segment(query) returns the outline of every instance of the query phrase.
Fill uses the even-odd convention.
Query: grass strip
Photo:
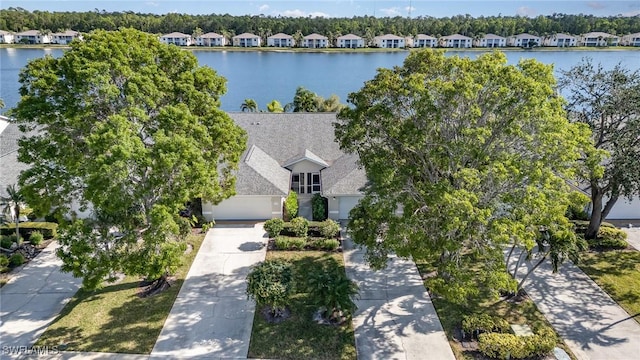
[[[307,274],[331,268],[340,267],[344,272],[344,263],[341,253],[330,253],[318,251],[279,251],[267,253],[267,259],[283,259],[292,263],[294,278],[296,282],[296,291],[290,307],[291,317],[279,324],[273,324],[266,322],[260,312],[260,306],[256,308],[249,351],[249,358],[285,359],[335,359],[352,360],[356,359],[356,352],[353,326],[350,320],[341,326],[319,325],[312,320],[312,315],[317,309],[311,305],[311,299],[304,291]]]
[[[630,250],[614,250],[616,251],[594,252],[594,251],[581,254],[581,260],[578,266],[600,286],[616,302],[640,324],[640,251]]]
[[[40,338],[35,345],[40,346],[54,346],[69,351],[150,354],[161,331],[192,263],[204,238],[204,234],[189,236],[187,240],[193,250],[183,256],[183,264],[175,275],[175,281],[170,288],[154,296],[141,299],[138,294],[142,288],[138,287],[140,279],[136,277],[127,277],[118,283],[106,286],[96,291],[87,291],[80,289],[65,307],[60,314]]]

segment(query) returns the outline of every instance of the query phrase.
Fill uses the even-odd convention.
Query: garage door
[[[620,198],[616,203],[607,217],[607,219],[612,220],[619,219],[617,220],[626,219],[640,219],[640,198],[635,196],[630,203],[627,199]]]
[[[264,220],[272,218],[272,214],[271,197],[266,197],[236,196],[226,200],[213,207],[213,218],[216,220]]]
[[[363,197],[360,196],[357,196],[353,197],[340,197],[339,200],[339,219],[343,220],[344,219],[348,219],[350,210],[357,205],[358,201]]]

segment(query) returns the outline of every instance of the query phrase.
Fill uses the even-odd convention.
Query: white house
[[[316,33],[313,33],[303,37],[302,46],[300,47],[309,48],[325,48],[329,46],[330,46],[329,42],[327,37]]]
[[[380,48],[402,48],[406,47],[404,38],[396,35],[390,34],[383,35],[374,37],[374,45]]]
[[[592,32],[584,34],[580,37],[579,42],[581,46],[591,47],[612,46],[617,46],[620,39],[619,37],[608,33],[600,32]]]
[[[328,216],[333,219],[347,219],[349,212],[363,196],[360,190],[366,183],[366,173],[357,163],[358,158],[357,154],[347,154],[342,151],[335,139],[333,124],[336,120],[336,113],[230,113],[231,118],[247,132],[247,151],[241,156],[239,168],[236,174],[236,195],[216,205],[203,203],[203,216],[208,220],[261,220],[282,217],[282,204],[290,191],[297,192],[299,203],[299,215],[311,217],[311,199],[314,194],[319,194],[328,199]]]
[[[47,34],[42,33],[36,30],[27,30],[29,31],[20,32],[15,34],[14,41],[16,43],[39,44],[47,44],[51,43],[51,37]]]
[[[225,46],[227,43],[226,39],[223,35],[213,32],[208,32],[210,33],[203,34],[195,38],[195,44],[199,46],[205,46],[209,47],[216,46]]]
[[[268,37],[267,40],[267,46],[272,47],[294,47],[295,45],[295,41],[292,36],[287,34],[282,33],[278,33],[276,34]]]
[[[437,46],[437,39],[434,37],[424,34],[419,34],[414,37],[413,47],[418,48],[422,48],[427,47],[432,48],[436,46]]]
[[[14,42],[14,34],[10,32],[2,30],[0,30],[0,43],[2,43],[9,44]]]
[[[352,34],[349,34],[337,37],[336,42],[336,46],[339,48],[363,48],[364,46],[364,40],[362,37]]]
[[[556,47],[572,47],[577,45],[577,38],[571,35],[560,33],[553,35],[549,36],[543,39],[543,46]]]
[[[165,44],[171,44],[179,46],[188,46],[192,45],[193,41],[192,36],[190,35],[178,32],[171,32],[173,33],[166,34],[160,37],[160,41]]]
[[[254,34],[250,33],[243,33],[232,38],[232,45],[238,47],[261,47],[261,41],[260,37]]]
[[[56,44],[65,45],[69,44],[70,43],[75,39],[77,39],[82,40],[82,36],[79,32],[71,30],[67,30],[65,31],[51,34],[51,42]]]
[[[439,39],[439,46],[447,48],[468,48],[472,47],[472,38],[459,34],[452,34],[454,35],[444,36]]]
[[[526,33],[522,33],[516,35],[510,36],[507,41],[507,46],[517,47],[530,48],[536,46],[541,46],[541,38],[537,36]]]
[[[630,46],[640,46],[640,32],[636,33],[630,34],[622,36],[621,45]]]
[[[491,48],[506,47],[506,38],[504,37],[493,34],[487,34],[481,38],[473,40],[473,46],[476,47]]]

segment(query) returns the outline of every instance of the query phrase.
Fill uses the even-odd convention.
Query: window
[[[291,179],[291,190],[296,192],[300,194],[313,194],[321,192],[321,184],[320,173],[293,173]]]

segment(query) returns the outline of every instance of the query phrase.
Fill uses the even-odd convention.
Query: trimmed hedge
[[[278,236],[282,231],[284,228],[285,223],[282,219],[278,218],[274,218],[269,220],[268,220],[264,223],[263,228],[268,234],[269,238],[274,238]]]
[[[493,317],[487,314],[472,314],[474,315],[463,316],[462,329],[465,333],[470,334],[477,333],[475,334],[494,332],[505,333],[510,331],[510,325],[505,319],[497,317]]]
[[[19,224],[19,232],[23,238],[28,238],[33,231],[37,230],[41,232],[45,238],[52,238],[57,236],[58,224],[50,222],[23,222]],[[0,227],[0,234],[5,235],[10,235],[12,232],[15,233],[15,223],[10,223]]]
[[[44,237],[42,233],[38,231],[33,231],[35,232],[32,232],[29,238],[29,242],[33,245],[38,245],[42,243],[44,239]]]
[[[278,236],[275,240],[275,246],[277,250],[301,250],[305,248],[307,242],[305,238],[297,237]]]
[[[297,238],[298,237],[302,237],[307,236],[309,228],[309,224],[308,220],[302,217],[297,217],[293,219],[292,219],[290,223],[291,225],[291,229]]]
[[[479,335],[478,340],[479,351],[487,357],[498,359],[504,359],[508,358],[515,359],[524,359],[532,357],[541,357],[551,352],[555,346],[557,341],[556,336],[552,329],[544,327],[538,330],[534,335],[521,337],[512,334],[492,333],[487,333]]]
[[[9,259],[9,266],[12,267],[16,267],[21,265],[25,263],[26,259],[25,258],[21,253],[17,252],[12,255],[11,256]]]

